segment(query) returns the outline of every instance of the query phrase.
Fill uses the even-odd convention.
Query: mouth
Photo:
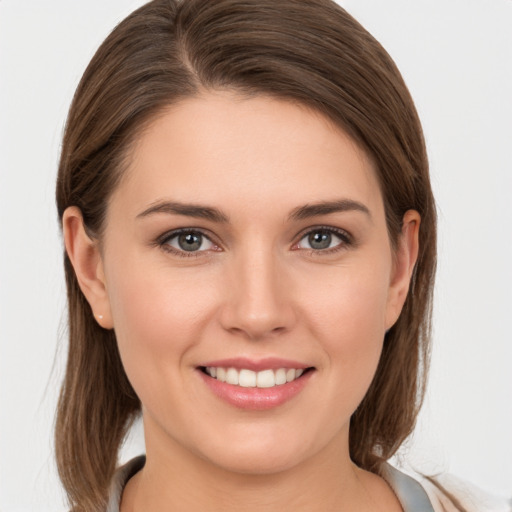
[[[313,377],[316,372],[316,368],[298,361],[273,357],[258,359],[239,357],[210,361],[206,361],[196,369],[203,382],[215,396],[231,406],[240,409],[261,411],[271,409],[292,401],[306,387],[311,387],[307,384],[314,381]]]
[[[305,368],[287,368],[265,369],[258,371],[245,368],[238,369],[233,367],[213,366],[204,366],[198,368],[206,375],[220,382],[243,388],[254,388],[267,389],[282,386],[293,382],[315,369],[313,367]]]

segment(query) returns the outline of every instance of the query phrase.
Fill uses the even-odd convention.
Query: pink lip
[[[256,372],[268,369],[275,370],[281,368],[290,369],[288,368],[301,369],[305,369],[312,366],[295,361],[272,357],[257,360],[246,358],[233,358],[211,361],[201,364],[202,367],[213,367],[234,368],[238,370],[243,369],[248,369]]]
[[[291,382],[269,388],[247,388],[222,382],[209,376],[198,368],[198,372],[203,381],[214,394],[221,399],[236,408],[248,410],[266,410],[274,408],[284,404],[299,394],[309,381],[314,371],[308,371],[297,379]]]

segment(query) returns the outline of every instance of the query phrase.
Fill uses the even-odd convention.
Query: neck
[[[336,512],[350,511],[369,512],[384,510],[392,512],[401,510],[395,497],[385,483],[378,477],[363,471],[353,464],[348,455],[348,435],[340,438],[312,457],[292,467],[260,474],[243,473],[223,468],[195,454],[181,445],[167,440],[163,443],[156,435],[146,440],[146,466],[130,480],[123,494],[121,512],[141,512],[146,510],[203,512],[208,511],[282,512],[282,510]]]

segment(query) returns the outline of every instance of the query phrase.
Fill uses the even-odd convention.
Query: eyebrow
[[[214,207],[189,203],[182,203],[174,201],[160,201],[153,204],[141,213],[137,215],[137,218],[144,218],[158,213],[179,215],[204,219],[214,222],[221,223],[229,223],[229,217],[220,210]],[[307,219],[312,217],[342,212],[357,211],[364,213],[371,218],[371,214],[368,208],[362,203],[348,199],[341,199],[332,201],[324,201],[306,205],[295,208],[289,215],[289,219],[294,221]]]
[[[369,209],[363,204],[357,201],[346,199],[340,199],[340,200],[317,202],[319,203],[307,204],[297,208],[292,211],[289,216],[290,220],[301,220],[317,216],[326,215],[334,213],[353,211],[358,211],[364,213],[371,219],[372,217]]]
[[[154,214],[162,213],[167,214],[174,214],[204,219],[214,222],[221,223],[229,223],[229,217],[216,208],[202,205],[183,203],[171,201],[160,201],[153,204],[148,208],[136,216],[139,218],[144,218]]]

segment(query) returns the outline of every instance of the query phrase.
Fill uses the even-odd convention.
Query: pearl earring
[[[103,315],[97,315],[98,319],[101,320],[103,319]]]

